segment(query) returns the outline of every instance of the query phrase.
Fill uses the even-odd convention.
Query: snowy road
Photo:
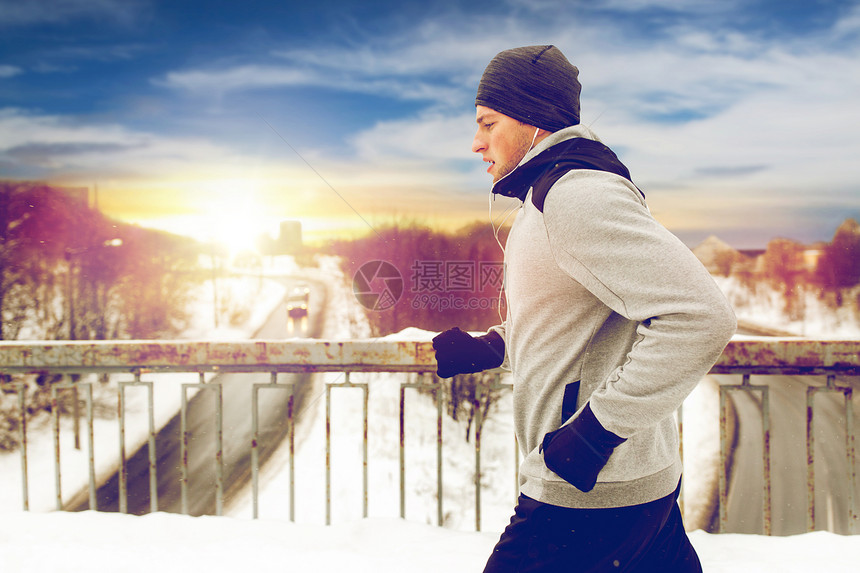
[[[225,505],[236,492],[249,483],[251,476],[251,384],[271,382],[269,373],[245,374],[221,374],[211,381],[222,383],[223,401],[223,449]],[[215,465],[215,392],[201,390],[188,402],[187,429],[190,435],[188,449],[188,510],[191,515],[210,515],[216,512]],[[158,475],[158,511],[177,513],[182,512],[181,482],[180,418],[178,414],[159,433],[156,440]],[[260,394],[260,464],[264,463],[288,432],[287,413],[289,392],[263,390]],[[149,457],[145,444],[128,459],[128,513],[143,514],[150,511]],[[324,285],[311,283],[312,290],[306,337],[319,337],[322,326],[322,319],[326,298]],[[281,303],[254,337],[273,339],[284,338],[288,333],[286,305]],[[99,511],[118,511],[119,474],[114,474],[98,489],[97,498]],[[309,374],[280,374],[278,381],[296,383],[296,412],[301,415]],[[89,509],[86,492],[81,492],[74,497],[84,501],[70,504],[77,511]],[[288,293],[296,281],[286,280]],[[199,382],[192,373],[187,382]]]

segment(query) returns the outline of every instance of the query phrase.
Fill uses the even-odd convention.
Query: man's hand
[[[479,372],[484,370],[498,367],[503,363],[505,351],[504,339],[497,333],[492,331],[485,335],[477,337],[472,336],[458,328],[454,327],[438,335],[432,339],[437,361],[437,375],[442,378],[448,378],[458,374]]]
[[[605,429],[596,418],[590,408],[590,404],[586,404],[585,408],[576,419],[556,430],[545,435],[541,446],[546,466],[558,475],[582,491],[587,492],[594,488],[599,473],[606,464],[615,448],[626,440]]]

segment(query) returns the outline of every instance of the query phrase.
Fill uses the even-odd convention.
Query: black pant
[[[577,572],[674,573],[702,573],[701,564],[685,532],[679,507],[676,502],[680,489],[680,485],[672,495],[641,505],[606,509],[571,509],[546,504],[521,495],[510,523],[501,536],[483,573]]]

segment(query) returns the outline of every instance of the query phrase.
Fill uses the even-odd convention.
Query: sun
[[[231,256],[248,251],[256,252],[259,237],[264,234],[271,234],[273,228],[277,229],[278,219],[271,207],[262,201],[260,185],[257,181],[244,179],[226,179],[206,183],[203,187],[205,201],[200,210],[200,222],[203,227],[197,234],[202,236],[207,242],[211,242],[227,250]]]

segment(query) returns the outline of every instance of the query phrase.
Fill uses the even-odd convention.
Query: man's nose
[[[486,145],[484,141],[480,138],[478,133],[476,133],[473,142],[471,150],[476,153],[480,153],[486,149]]]

